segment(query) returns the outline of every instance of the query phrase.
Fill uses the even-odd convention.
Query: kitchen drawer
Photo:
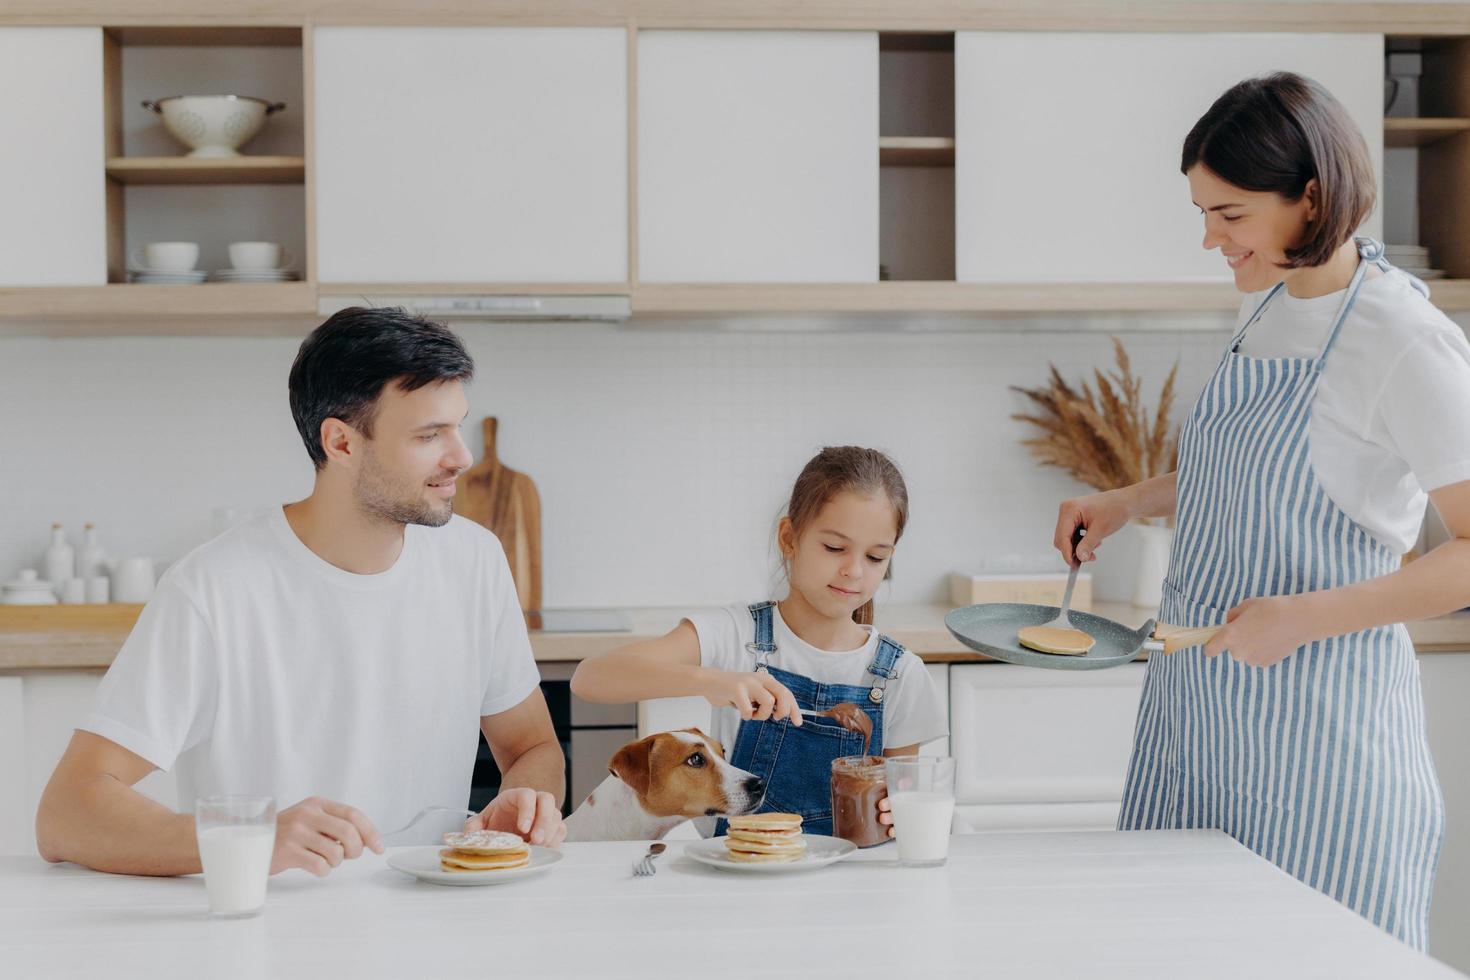
[[[1117,803],[1121,797],[1145,666],[1139,663],[1101,671],[1048,671],[1009,665],[954,665],[950,669],[951,741],[956,762],[956,792],[958,803],[1000,805],[1072,803]]]
[[[1117,801],[1099,802],[1024,804],[974,804],[957,806],[953,826],[954,833],[1011,832],[1036,832],[1112,831],[1116,829],[1120,805]]]

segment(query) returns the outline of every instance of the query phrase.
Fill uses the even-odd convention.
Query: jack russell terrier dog
[[[565,821],[568,841],[650,840],[662,839],[671,829],[694,817],[744,815],[760,807],[766,787],[762,778],[725,762],[723,746],[695,728],[657,733],[623,746],[609,762],[610,774]]]

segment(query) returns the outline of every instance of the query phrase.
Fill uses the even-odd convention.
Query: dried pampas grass
[[[1022,442],[1043,464],[1065,469],[1082,483],[1101,491],[1129,486],[1174,470],[1177,460],[1177,432],[1172,431],[1169,423],[1178,366],[1176,362],[1165,381],[1156,411],[1150,413],[1142,402],[1142,381],[1133,375],[1129,359],[1121,342],[1114,337],[1116,372],[1095,371],[1096,392],[1084,381],[1078,390],[1067,383],[1053,365],[1047,386],[1032,389],[1014,388],[1032,402],[1033,412],[1013,414],[1012,418],[1040,428],[1041,434]]]

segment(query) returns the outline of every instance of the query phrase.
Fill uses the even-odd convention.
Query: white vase
[[[1162,602],[1162,586],[1168,568],[1174,533],[1173,528],[1134,522],[1139,541],[1135,572],[1135,587],[1132,601],[1134,605],[1157,610]]]

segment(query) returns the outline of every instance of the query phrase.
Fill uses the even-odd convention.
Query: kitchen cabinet
[[[952,753],[956,760],[956,826],[958,830],[1111,829],[1116,822],[1145,666],[1137,663],[1102,671],[1045,671],[1003,664],[953,665],[949,676]]]
[[[1376,172],[1381,173],[1383,130],[1383,35],[1376,34],[1148,34],[960,32],[956,39],[956,272],[959,281],[975,283],[1078,283],[1230,281],[1230,272],[1218,253],[1202,250],[1203,224],[1179,167],[1182,143],[1192,125],[1227,87],[1247,77],[1285,68],[1317,79],[1343,103],[1368,140]],[[1381,216],[1374,214],[1363,231],[1381,235]]]
[[[0,129],[4,134],[0,163],[0,286],[52,286],[101,285],[107,281],[107,262],[102,31],[94,27],[0,27]]]
[[[878,281],[878,40],[873,32],[713,31],[640,31],[637,49],[637,188],[638,280],[650,283],[869,283]]]
[[[1464,709],[1470,698],[1470,652],[1419,657],[1420,678],[1425,700],[1425,727],[1445,801],[1446,831],[1435,881],[1430,927],[1430,954],[1465,970],[1470,970],[1470,932],[1463,927],[1470,904],[1470,765],[1466,765],[1466,753],[1470,743],[1470,714]]]
[[[34,853],[34,819],[40,796],[71,738],[75,727],[83,722],[93,708],[102,671],[39,671],[0,675],[0,792],[0,853]],[[136,785],[139,791],[171,808],[179,809],[175,775],[155,770]]]
[[[316,234],[319,281],[329,283],[624,283],[628,280],[627,31],[618,28],[371,27],[320,27],[313,31]]]

